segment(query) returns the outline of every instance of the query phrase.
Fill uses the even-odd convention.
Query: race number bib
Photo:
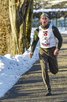
[[[50,45],[48,35],[49,37],[48,32],[49,31],[43,31],[43,35],[42,38],[43,36],[42,41],[42,45],[45,46],[49,46]]]

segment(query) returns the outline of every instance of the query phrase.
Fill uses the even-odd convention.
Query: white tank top
[[[43,29],[40,25],[39,28],[39,32],[38,36],[40,41],[40,47],[43,48],[50,48],[56,46],[56,39],[53,33],[52,29],[52,25],[51,23],[48,29]]]

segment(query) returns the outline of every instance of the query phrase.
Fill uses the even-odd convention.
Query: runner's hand
[[[59,53],[59,49],[57,47],[54,51],[54,55],[57,56]]]
[[[30,58],[32,58],[33,54],[34,53],[30,53]]]

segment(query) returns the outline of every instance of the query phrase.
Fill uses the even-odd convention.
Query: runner
[[[40,48],[39,53],[40,63],[42,71],[42,76],[44,85],[46,83],[47,88],[48,92],[46,95],[47,96],[48,96],[52,95],[51,91],[51,87],[48,73],[48,67],[49,69],[52,74],[56,74],[58,72],[58,68],[57,57],[59,53],[60,49],[62,45],[62,37],[58,29],[58,28],[53,25],[52,24],[49,19],[48,15],[46,13],[42,13],[40,17],[40,21],[41,25],[34,31],[34,36],[33,41],[31,46],[31,50],[30,57],[31,59],[34,53],[35,48],[39,39],[40,43]],[[56,41],[58,40],[58,44]],[[57,37],[57,40],[56,39]]]

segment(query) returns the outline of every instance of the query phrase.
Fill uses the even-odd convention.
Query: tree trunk
[[[26,45],[27,49],[30,45],[30,36],[32,24],[32,22],[31,24],[32,20],[33,8],[33,0],[30,0],[29,6],[28,9],[27,19],[25,20],[27,20],[26,25],[26,30],[27,42],[27,47]]]
[[[12,32],[11,41],[11,45],[12,47],[11,52],[13,55],[16,54],[21,54],[25,51],[26,45],[27,47],[26,43],[29,44],[30,43],[30,39],[31,25],[31,21],[33,20],[30,20],[32,16],[31,17],[32,13],[31,10],[33,9],[30,9],[34,6],[31,6],[33,2],[32,0],[9,0],[9,11],[11,26]],[[26,26],[27,23],[28,26]],[[27,33],[26,31],[27,29]]]
[[[28,11],[29,1],[30,0],[25,0],[21,6],[20,9],[22,9],[22,13],[21,11],[22,17],[22,23],[20,23],[20,27],[19,38],[19,53],[23,53],[25,51],[26,45],[26,19]],[[22,2],[21,1],[21,3],[22,3]]]
[[[16,24],[16,9],[15,0],[9,0],[9,13],[11,26],[11,31],[12,29],[11,36],[11,45],[9,46],[12,46],[11,51],[11,52],[13,55],[18,53],[18,40],[17,36],[18,34]]]

